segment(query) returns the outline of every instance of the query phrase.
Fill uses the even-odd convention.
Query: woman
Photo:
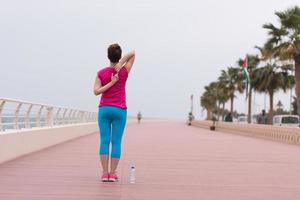
[[[118,181],[116,171],[121,154],[121,145],[123,132],[126,124],[127,113],[126,100],[126,93],[125,88],[128,75],[133,65],[135,58],[135,51],[128,52],[121,60],[122,52],[121,47],[117,44],[113,44],[108,47],[108,58],[110,61],[110,65],[98,71],[94,86],[94,94],[97,95],[102,94],[101,99],[99,104],[98,121],[100,132],[100,146],[99,151],[103,172],[101,179],[104,182],[114,182]],[[110,142],[112,145],[110,167],[110,171],[108,170],[109,160],[109,150]]]

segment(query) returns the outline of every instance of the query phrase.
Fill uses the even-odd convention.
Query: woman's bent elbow
[[[98,91],[94,90],[94,95],[97,96],[100,94]]]

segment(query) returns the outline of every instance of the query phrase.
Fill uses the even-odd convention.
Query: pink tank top
[[[125,88],[128,75],[127,69],[124,67],[122,67],[119,72],[118,74],[119,76],[119,80],[111,87],[103,93],[102,94],[99,106],[115,106],[123,109],[127,109],[126,102],[126,93]],[[111,67],[105,67],[97,72],[97,75],[100,80],[102,85],[105,85],[111,81],[111,74],[116,74],[115,68]]]

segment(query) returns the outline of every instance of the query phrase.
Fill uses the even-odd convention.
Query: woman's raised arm
[[[116,67],[118,70],[122,68],[123,66],[127,69],[128,73],[129,73],[131,69],[135,59],[135,51],[133,51],[135,50],[131,51],[124,55],[122,59],[119,62]]]

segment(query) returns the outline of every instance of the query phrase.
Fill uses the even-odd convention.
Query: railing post
[[[90,122],[93,121],[93,113],[90,112]]]
[[[13,125],[14,129],[19,129],[19,115],[20,109],[22,105],[22,103],[19,103],[17,107],[16,106],[15,114],[13,122]]]
[[[87,122],[90,122],[90,112],[87,112],[87,116],[86,114],[87,118]]]
[[[80,114],[80,122],[83,123],[85,122],[84,115],[84,111],[81,111]]]
[[[76,123],[81,123],[82,119],[81,121],[82,111],[78,111],[77,114],[76,119]]]
[[[85,116],[86,122],[89,122],[89,112],[85,112]]]
[[[85,122],[88,122],[88,112],[86,110],[84,113],[84,118]]]
[[[15,129],[19,129],[18,122],[19,116],[19,112],[22,105],[22,103],[19,103],[17,107],[16,108],[14,115],[13,124],[13,128]]]
[[[68,124],[71,124],[72,122],[72,118],[71,120],[73,110],[71,109],[69,113],[69,114],[68,118],[69,116],[68,120]]]
[[[54,124],[60,124],[59,116],[61,109],[62,108],[58,108],[57,112],[55,117]]]
[[[91,121],[94,121],[95,119],[95,114],[93,112],[92,115]]]
[[[63,115],[63,124],[66,124],[67,122],[66,118],[66,114],[68,110],[69,109],[65,109]]]
[[[52,107],[47,107],[48,112],[47,115],[47,125],[49,126],[53,126],[54,122],[54,108]]]
[[[0,106],[0,131],[3,131],[2,120],[2,114],[4,107],[5,101],[3,101],[5,100],[1,101]]]
[[[36,125],[37,127],[41,127],[41,114],[44,107],[45,106],[41,105],[37,115],[37,121]]]
[[[75,118],[77,111],[75,109],[72,114],[72,123],[76,123],[76,118]]]
[[[91,113],[91,121],[94,121],[94,115],[95,117],[94,113]]]
[[[94,117],[94,114],[92,112],[91,115],[90,121],[93,121]]]
[[[85,115],[85,111],[82,111],[82,117],[81,115],[82,123],[86,122]]]
[[[30,115],[33,105],[34,104],[30,104],[30,106],[29,106],[26,114],[25,123],[25,128],[30,128]]]

